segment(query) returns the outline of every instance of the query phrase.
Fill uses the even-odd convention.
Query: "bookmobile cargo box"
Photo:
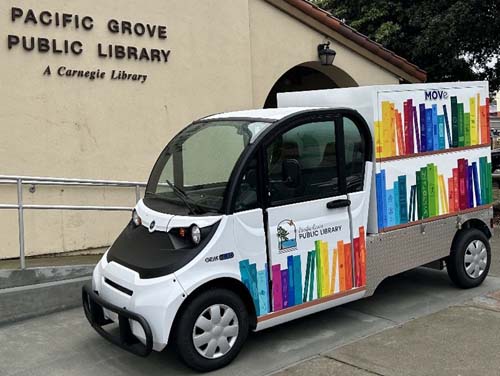
[[[479,286],[487,276],[491,260],[492,192],[488,96],[487,82],[467,82],[364,87],[278,94],[278,109],[264,109],[215,114],[191,123],[169,142],[153,167],[144,198],[137,203],[129,224],[94,269],[92,286],[83,287],[83,304],[88,321],[101,335],[125,349],[140,355],[161,350],[171,341],[186,364],[203,372],[227,365],[237,355],[250,329],[257,331],[325,309],[369,296],[386,277],[423,265],[446,266],[451,279],[461,288]],[[121,329],[114,334],[102,328],[114,321]]]
[[[278,94],[279,106],[317,106],[354,108],[365,118],[375,139],[374,172],[368,222],[368,233],[385,232],[404,227],[411,226],[490,207],[492,202],[492,189],[489,108],[489,95],[487,82],[480,82],[392,85],[326,90],[310,92]]]

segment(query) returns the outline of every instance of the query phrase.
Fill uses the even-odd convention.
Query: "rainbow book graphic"
[[[376,156],[378,160],[397,157],[408,156],[419,153],[426,152],[440,151],[455,148],[490,144],[489,98],[484,98],[482,105],[480,96],[478,92],[462,102],[455,96],[451,95],[447,101],[425,101],[418,104],[412,97],[402,100],[402,107],[398,108],[397,104],[389,100],[382,100],[380,104],[380,120],[375,121]]]
[[[272,302],[272,311],[276,311],[340,293],[344,293],[352,289],[366,286],[366,244],[365,229],[361,225],[359,229],[359,236],[353,239],[352,244],[339,241],[332,248],[327,242],[320,240],[315,240],[315,249],[304,252],[298,255],[289,255],[286,259],[286,267],[275,263],[271,268],[271,279],[269,281],[266,264],[262,270],[257,270],[256,264],[250,264],[249,259],[240,261],[240,269],[241,279],[250,292],[253,299],[256,310],[258,316],[269,313]],[[271,292],[268,290],[271,285]]]
[[[415,185],[408,186],[409,175],[399,175],[395,181],[387,181],[386,169],[382,169],[376,175],[377,202],[378,214],[378,224],[379,230],[412,222],[490,204],[493,202],[491,165],[485,155],[472,162],[465,158],[459,158],[447,177],[435,163],[429,163],[417,169],[414,174]]]

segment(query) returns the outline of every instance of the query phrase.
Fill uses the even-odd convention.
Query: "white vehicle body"
[[[227,288],[237,292],[248,308],[251,328],[257,331],[322,310],[371,295],[384,278],[412,268],[447,258],[458,230],[476,227],[490,237],[492,212],[487,173],[483,177],[483,163],[491,163],[487,141],[482,138],[481,129],[490,125],[481,123],[482,104],[488,94],[487,84],[480,82],[467,83],[403,85],[341,89],[279,94],[279,108],[217,114],[199,120],[196,124],[226,121],[244,121],[253,130],[224,190],[223,211],[201,213],[170,213],[160,207],[159,199],[146,196],[135,208],[140,224],[131,222],[95,268],[91,289],[104,309],[101,321],[93,317],[94,328],[110,320],[118,322],[119,315],[126,311],[143,318],[149,326],[152,350],[160,351],[167,345],[178,316],[189,299],[210,287]],[[429,122],[439,134],[445,116],[449,117],[449,140],[435,139],[434,149],[425,151],[413,145],[422,141],[413,131],[424,129],[420,115],[408,107],[427,102],[436,112],[438,122]],[[473,174],[476,168],[481,176],[461,175],[459,183],[471,182],[472,202],[455,206],[453,171],[463,159],[474,164],[466,168]],[[441,105],[449,103],[451,97],[465,103],[469,145],[455,146],[451,128],[460,125],[454,109]],[[180,237],[188,237],[193,225],[201,230],[201,244],[190,247],[197,250],[191,255],[185,248],[161,250],[161,244],[169,237],[172,249]],[[175,170],[176,157],[167,153],[174,162],[173,172],[152,173],[151,181],[156,179],[156,191],[164,193],[164,175],[172,173],[176,186],[189,190],[191,186]],[[128,321],[133,335],[147,346],[148,336],[140,322],[131,317]],[[236,204],[247,181],[253,207],[238,209]],[[271,171],[277,163],[285,169],[298,169],[298,173],[283,174],[283,181],[277,181]],[[414,178],[438,169],[421,190]],[[188,165],[177,155],[177,165],[203,174],[204,168]],[[411,122],[412,131],[398,141],[398,123],[407,133]],[[203,202],[210,194],[201,193],[191,204]],[[307,134],[307,124],[316,124],[315,133]],[[487,266],[481,264],[477,273],[487,275]],[[148,253],[147,247],[160,247],[153,253]],[[170,254],[185,258],[180,263]],[[351,143],[350,137],[359,137],[359,141]],[[178,148],[177,153],[186,153],[186,149]],[[141,245],[149,237],[156,239]],[[392,136],[384,133],[390,127]],[[379,181],[383,175],[384,187]],[[329,176],[330,169],[337,172]]]

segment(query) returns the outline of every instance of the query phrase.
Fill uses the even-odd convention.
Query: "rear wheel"
[[[447,269],[449,277],[458,287],[465,288],[470,288],[478,286],[484,281],[489,271],[491,260],[491,251],[489,241],[483,232],[477,229],[463,230],[459,233],[453,244],[451,252],[446,262]]]
[[[248,335],[249,325],[248,313],[242,300],[233,291],[222,289],[214,289],[205,292],[193,299],[181,314],[176,331],[176,344],[180,357],[186,365],[198,371],[210,371],[223,367],[229,363],[236,357]]]

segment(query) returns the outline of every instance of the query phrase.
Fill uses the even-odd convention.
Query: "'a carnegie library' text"
[[[142,84],[146,82],[148,75],[146,74],[131,72],[121,69],[113,69],[108,72],[100,69],[91,70],[75,69],[64,66],[60,66],[55,69],[54,74],[60,77],[68,78],[85,79],[91,81],[108,79],[122,81],[134,81]],[[50,65],[45,68],[43,75],[45,76],[50,76],[53,74],[51,66]]]

